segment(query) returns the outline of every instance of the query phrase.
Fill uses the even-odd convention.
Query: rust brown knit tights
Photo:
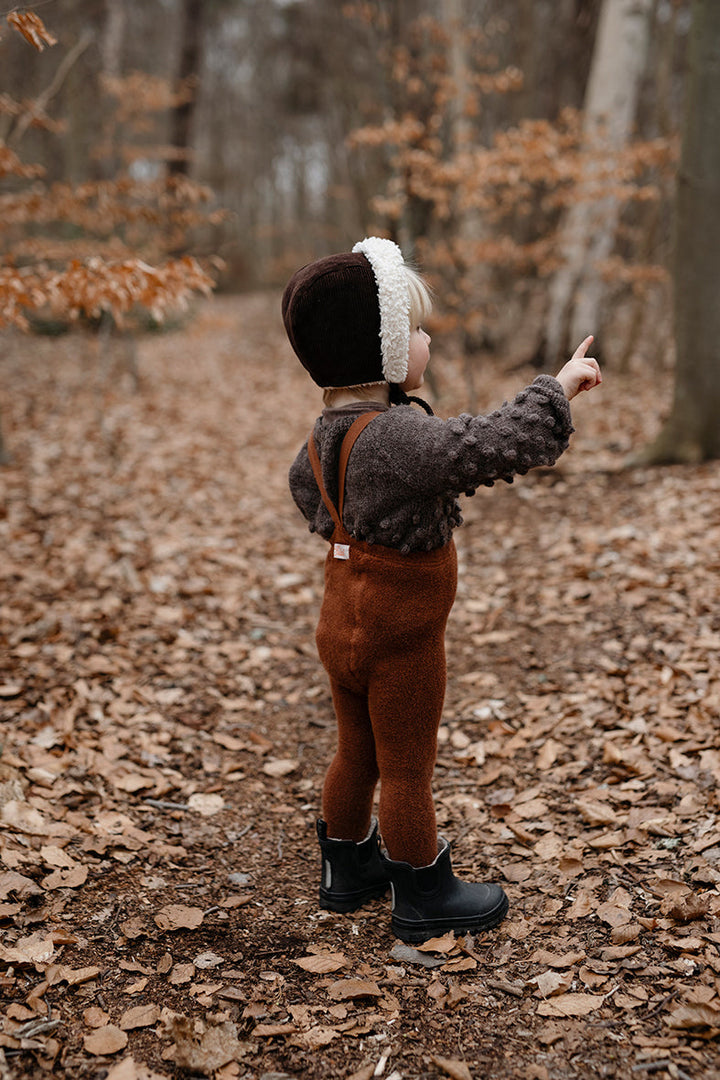
[[[323,813],[330,837],[360,841],[367,835],[375,787],[380,779],[379,823],[383,841],[391,858],[424,867],[437,856],[437,836],[432,791],[432,777],[446,682],[444,629],[455,591],[456,569],[454,545],[414,561],[395,552],[388,559],[353,541],[351,564],[329,558],[326,567],[326,589],[317,636],[319,655],[329,675],[338,727],[338,748],[323,785]]]
[[[437,679],[427,682],[412,664],[401,675],[396,671],[380,673],[368,694],[355,693],[330,679],[338,725],[338,749],[326,775],[323,793],[323,813],[328,825],[328,836],[361,841],[367,834],[376,782],[380,779],[379,823],[383,841],[391,858],[424,867],[437,856],[437,836],[432,790],[432,777],[436,753],[436,740],[444,692]]]

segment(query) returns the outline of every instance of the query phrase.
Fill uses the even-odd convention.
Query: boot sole
[[[501,904],[495,909],[480,916],[423,920],[407,920],[393,916],[391,922],[392,933],[407,944],[419,944],[437,936],[441,936],[449,931],[457,934],[491,929],[500,924],[507,913],[509,905],[508,899],[505,895]]]
[[[386,895],[390,887],[389,881],[386,885],[377,886],[371,890],[366,890],[356,893],[332,895],[320,888],[319,904],[320,908],[338,913],[348,913],[356,910],[373,900],[378,899]]]

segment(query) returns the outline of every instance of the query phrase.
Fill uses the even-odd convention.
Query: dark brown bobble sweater
[[[430,416],[408,405],[388,406],[366,401],[347,408],[325,410],[313,429],[328,494],[337,506],[337,465],[341,442],[357,415],[373,409],[382,411],[359,437],[348,462],[343,519],[348,532],[356,539],[398,549],[404,553],[440,548],[450,540],[453,529],[462,523],[457,497],[462,493],[472,496],[479,485],[491,486],[498,478],[511,483],[515,474],[525,474],[531,467],[552,465],[567,447],[572,428],[569,403],[558,380],[541,374],[513,400],[487,416],[464,415],[446,420]],[[292,497],[313,530],[329,541],[333,532],[333,522],[323,503],[308,458],[306,442],[291,467],[289,477]]]

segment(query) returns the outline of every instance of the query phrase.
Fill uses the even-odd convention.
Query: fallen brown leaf
[[[641,924],[636,922],[627,922],[616,926],[611,930],[610,939],[614,944],[624,944],[635,940],[642,934],[643,928]]]
[[[527,863],[513,862],[502,865],[499,869],[506,881],[513,883],[521,883],[527,880],[532,876],[533,870],[532,866]]]
[[[547,971],[535,977],[530,981],[536,983],[538,988],[536,992],[536,996],[546,998],[562,994],[569,990],[574,978],[573,973],[569,971],[563,974],[553,971]]]
[[[689,896],[677,897],[668,897],[661,903],[661,913],[681,923],[686,923],[706,917],[710,909],[710,897],[692,894]]]
[[[309,1050],[316,1050],[328,1045],[335,1039],[340,1036],[340,1032],[336,1029],[331,1027],[321,1025],[317,1025],[307,1030],[296,1035],[288,1040],[289,1044],[303,1047]]]
[[[572,920],[589,916],[594,910],[596,903],[595,899],[592,894],[587,890],[579,888],[572,903],[565,913],[566,918]]]
[[[148,1068],[145,1064],[140,1063],[136,1063],[133,1057],[128,1057],[117,1063],[111,1067],[106,1076],[106,1080],[163,1080],[162,1076]]]
[[[585,951],[573,952],[562,954],[553,953],[542,949],[538,949],[533,952],[530,958],[533,963],[538,963],[548,967],[562,969],[572,967],[586,958]]]
[[[188,798],[188,808],[200,814],[202,817],[209,817],[213,816],[224,809],[225,801],[221,795],[213,794],[195,793]]]
[[[349,978],[336,981],[327,988],[329,996],[338,1001],[343,1001],[366,997],[382,997],[382,991],[375,982],[366,980]]]
[[[536,765],[539,770],[546,771],[552,767],[563,749],[562,744],[548,737],[543,744],[536,758]]]
[[[52,936],[43,931],[37,931],[27,937],[18,939],[14,946],[6,947],[0,944],[0,958],[7,963],[24,965],[31,964],[44,964],[49,962],[55,953],[55,948]]]
[[[42,882],[43,887],[50,890],[62,888],[78,888],[85,884],[87,880],[89,871],[87,866],[76,866],[69,869],[58,869],[46,877]]]
[[[0,816],[4,824],[20,832],[30,835],[47,836],[52,833],[49,822],[35,809],[25,802],[13,799],[6,803],[0,811]]]
[[[451,1059],[432,1055],[431,1060],[439,1069],[454,1080],[474,1080],[466,1062],[456,1059]]]
[[[247,1051],[247,1044],[237,1039],[237,1025],[228,1021],[200,1026],[204,1029],[197,1032],[194,1021],[184,1016],[175,1015],[167,1018],[166,1023],[167,1032],[173,1043],[172,1058],[180,1069],[208,1074],[218,1069],[232,1060],[242,1058]]]
[[[579,1017],[588,1015],[602,1006],[604,998],[600,996],[578,993],[567,993],[555,998],[544,1001],[538,1006],[538,1014],[544,1016],[567,1017]]]
[[[89,1027],[98,1028],[106,1026],[110,1018],[109,1014],[97,1006],[91,1006],[83,1012],[83,1020]]]
[[[374,1075],[376,1066],[375,1063],[370,1063],[348,1076],[346,1080],[370,1080]]]
[[[283,1035],[292,1034],[297,1031],[296,1025],[291,1023],[281,1023],[273,1024],[269,1023],[267,1024],[259,1024],[253,1029],[252,1033],[254,1037],[273,1037]]]
[[[457,940],[455,934],[451,931],[439,937],[432,938],[421,944],[414,946],[419,952],[431,952],[447,954],[457,947]]]
[[[45,978],[50,986],[57,985],[58,983],[65,982],[70,986],[80,985],[93,979],[103,970],[95,966],[91,966],[84,968],[75,969],[63,964],[50,964],[45,971]]]
[[[194,929],[201,925],[204,917],[202,909],[184,905],[172,904],[162,908],[154,918],[156,924],[162,931],[172,931],[180,929]]]
[[[346,966],[347,962],[345,956],[339,953],[332,954],[318,954],[297,959],[293,961],[296,965],[309,972],[317,974],[327,974],[341,969]]]
[[[195,974],[195,965],[191,963],[189,964],[175,964],[169,976],[169,982],[173,985],[182,985],[191,981]]]
[[[60,869],[70,869],[77,866],[77,862],[63,849],[57,846],[51,845],[46,845],[41,847],[40,854],[43,860],[48,865]]]
[[[284,777],[296,771],[300,762],[296,759],[271,759],[264,764],[262,771],[267,775],[276,778]]]
[[[110,1024],[104,1027],[99,1028],[83,1038],[83,1044],[86,1052],[95,1056],[103,1056],[117,1053],[127,1045],[128,1038],[127,1034],[115,1025]]]
[[[717,1029],[720,1033],[720,1009],[706,1004],[696,1003],[698,1004],[683,1004],[669,1013],[665,1018],[668,1027],[682,1029],[708,1028]]]
[[[153,1004],[147,1004],[130,1008],[123,1014],[120,1020],[120,1027],[123,1031],[127,1031],[154,1025],[160,1019],[161,1011],[160,1006]]]

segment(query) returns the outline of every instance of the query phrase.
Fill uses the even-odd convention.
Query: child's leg
[[[397,861],[405,861],[416,867],[429,865],[438,855],[436,823],[432,791],[432,778],[436,756],[437,736],[444,701],[446,674],[443,641],[425,644],[404,661],[399,657],[378,662],[370,687],[369,703],[381,783],[379,817],[381,836],[391,858]]]
[[[327,836],[361,842],[367,835],[370,824],[373,796],[379,773],[375,753],[375,746],[366,696],[352,692],[331,678],[330,682],[338,726],[338,747],[326,775],[323,792],[323,816],[327,825]]]

